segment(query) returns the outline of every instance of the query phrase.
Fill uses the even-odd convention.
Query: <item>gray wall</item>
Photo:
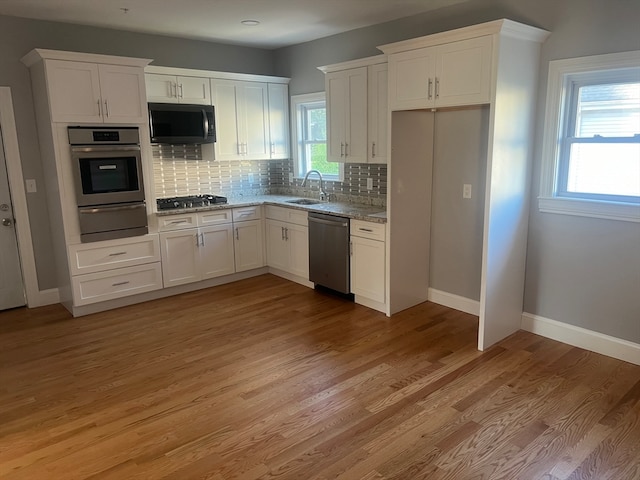
[[[39,286],[42,290],[56,287],[54,260],[50,254],[50,230],[34,113],[30,80],[28,69],[20,62],[20,58],[34,48],[43,48],[154,59],[154,65],[271,75],[274,75],[274,55],[273,51],[187,40],[161,36],[139,34],[114,30],[0,16],[0,85],[11,87],[24,177],[36,179],[39,192],[26,194],[32,231]]]
[[[323,75],[314,67],[378,54],[377,45],[502,18],[508,18],[549,30],[552,34],[542,47],[531,200],[531,212],[524,308],[526,312],[640,343],[640,224],[538,213],[537,205],[544,125],[544,108],[549,60],[640,49],[638,22],[640,15],[640,2],[628,0],[475,0],[449,8],[282,49],[276,52],[276,73],[292,77],[290,88],[292,95],[324,90]]]

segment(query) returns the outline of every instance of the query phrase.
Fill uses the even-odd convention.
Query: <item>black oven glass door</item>
[[[141,160],[139,147],[128,147],[119,149],[114,147],[72,148],[72,155],[75,166],[76,188],[76,195],[78,206],[86,206],[129,202],[144,201],[144,192],[142,182]]]

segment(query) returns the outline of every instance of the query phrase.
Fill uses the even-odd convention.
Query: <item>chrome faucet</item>
[[[301,185],[303,187],[305,186],[308,178],[310,174],[315,173],[319,176],[320,184],[320,200],[324,201],[328,197],[327,193],[324,188],[324,183],[322,175],[319,171],[314,169],[315,170],[309,170],[306,174]]]

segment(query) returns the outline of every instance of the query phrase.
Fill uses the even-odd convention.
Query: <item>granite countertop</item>
[[[351,203],[327,202],[322,202],[311,205],[301,205],[289,202],[292,200],[303,198],[298,196],[274,195],[256,195],[254,196],[248,196],[229,198],[227,204],[220,204],[203,207],[199,207],[184,209],[177,209],[158,211],[156,216],[163,216],[212,210],[232,208],[256,205],[273,205],[307,211],[339,215],[353,219],[363,220],[378,223],[387,223],[385,207],[364,205]]]

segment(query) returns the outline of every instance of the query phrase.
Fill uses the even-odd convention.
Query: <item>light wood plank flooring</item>
[[[388,319],[382,314],[266,274],[250,280],[75,319],[60,306],[0,312],[0,476],[3,480],[80,479],[188,479],[413,480],[640,479],[640,367],[520,331],[484,353],[476,350],[477,318],[427,302]]]

